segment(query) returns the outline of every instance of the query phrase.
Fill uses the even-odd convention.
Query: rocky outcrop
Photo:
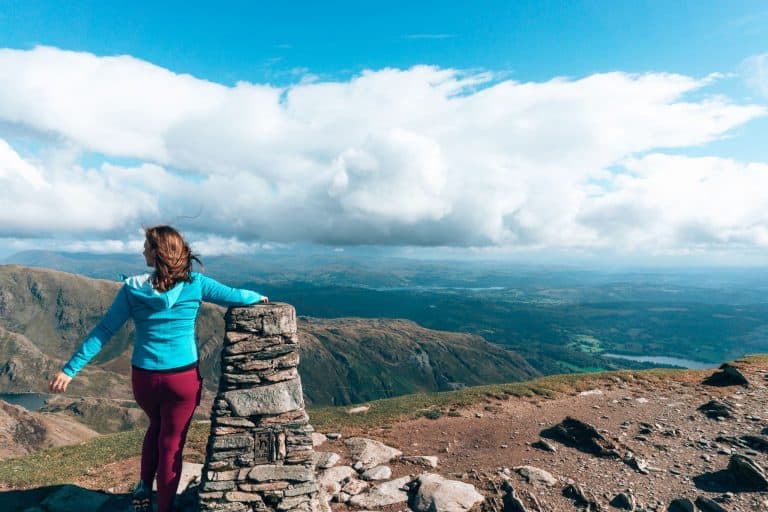
[[[735,366],[729,363],[725,363],[720,366],[719,370],[708,377],[703,382],[702,384],[714,386],[732,386],[737,385],[745,387],[749,387],[750,383],[741,371]]]
[[[572,417],[566,417],[562,422],[552,427],[541,432],[542,436],[557,440],[586,453],[589,453],[601,457],[606,457],[619,458],[620,454],[617,446],[598,432],[596,428],[584,422]]]

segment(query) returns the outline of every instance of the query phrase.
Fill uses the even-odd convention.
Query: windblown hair
[[[155,289],[160,292],[168,291],[181,281],[191,282],[192,261],[197,261],[202,268],[202,263],[198,257],[192,253],[190,248],[178,231],[171,226],[160,225],[145,229],[145,236],[153,255],[155,271],[152,276],[152,284]]]

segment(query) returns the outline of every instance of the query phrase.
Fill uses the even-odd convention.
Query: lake
[[[704,362],[681,358],[665,356],[634,356],[608,353],[604,353],[600,355],[611,358],[624,359],[640,362],[644,362],[663,365],[671,365],[689,369],[712,369],[721,366],[718,364]]]
[[[51,395],[47,394],[33,393],[0,393],[0,399],[12,404],[21,406],[31,411],[37,411],[41,409],[45,403],[45,402]]]

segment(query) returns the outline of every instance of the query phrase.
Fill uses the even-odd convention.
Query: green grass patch
[[[443,416],[443,412],[441,410],[437,409],[431,409],[429,410],[421,411],[420,410],[419,415],[429,419],[435,420]]]
[[[566,371],[574,373],[594,373],[604,371],[605,369],[601,367],[588,367],[580,366],[564,361],[557,361],[557,364]]]
[[[144,432],[135,430],[113,434],[100,436],[83,443],[39,451],[24,457],[0,462],[0,481],[11,487],[21,487],[58,484],[72,481],[84,475],[90,469],[139,455]]]
[[[601,341],[593,336],[589,335],[573,335],[570,342],[566,346],[572,350],[585,353],[596,354],[603,352]]]

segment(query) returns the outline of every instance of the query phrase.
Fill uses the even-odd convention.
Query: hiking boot
[[[132,503],[134,512],[152,512],[151,493],[151,488],[146,485],[142,480],[136,486],[133,491]]]

